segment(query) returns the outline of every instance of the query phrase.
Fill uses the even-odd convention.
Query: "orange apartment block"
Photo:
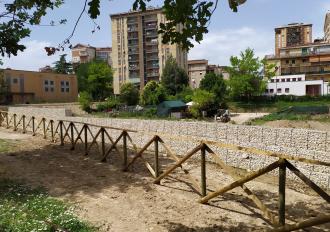
[[[9,93],[9,97],[8,102],[15,104],[30,103],[51,102],[73,102],[77,101],[78,93],[77,77],[73,75],[62,74],[46,72],[39,72],[18,70],[4,69],[4,75],[5,81],[8,87]]]

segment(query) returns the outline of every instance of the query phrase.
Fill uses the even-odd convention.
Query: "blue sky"
[[[196,45],[189,53],[189,59],[208,59],[211,64],[228,65],[230,56],[240,54],[238,53],[248,47],[253,48],[258,56],[262,57],[266,54],[273,53],[274,47],[274,27],[294,22],[313,23],[313,38],[323,37],[323,26],[325,14],[330,8],[330,0],[249,0],[243,5],[239,9],[238,13],[233,13],[229,8],[226,0],[221,0],[218,8],[213,16],[211,24],[209,28],[209,32],[201,43]],[[81,0],[66,0],[66,2],[61,8],[50,12],[43,20],[44,24],[64,18],[68,20],[68,24],[54,27],[33,27],[31,37],[25,40],[24,43],[27,47],[26,51],[15,57],[4,59],[4,67],[9,67],[17,69],[38,70],[38,68],[52,63],[58,59],[59,54],[49,57],[44,52],[43,47],[48,46],[56,46],[71,33],[74,23],[80,12],[83,6]],[[101,0],[101,16],[95,21],[102,29],[93,34],[91,33],[94,23],[85,15],[84,15],[71,42],[74,44],[79,43],[89,44],[95,46],[111,46],[111,29],[110,14],[128,11],[132,6],[133,0]],[[161,6],[162,0],[152,0],[150,5],[157,6]],[[70,59],[70,51],[68,48],[64,53],[68,53]]]

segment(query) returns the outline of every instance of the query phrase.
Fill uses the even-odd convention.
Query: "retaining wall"
[[[156,120],[123,119],[109,118],[64,117],[54,113],[54,109],[47,109],[52,117],[52,119],[59,119],[76,121],[93,124],[101,126],[109,126],[140,131],[139,132],[130,134],[134,142],[141,147],[149,140],[153,137],[153,133],[164,133],[172,135],[187,136],[200,140],[203,139],[228,143],[243,146],[259,148],[264,150],[284,153],[289,155],[311,159],[315,159],[330,162],[330,132],[291,128],[277,128],[227,124],[212,122],[199,122]],[[278,159],[276,158],[251,154],[245,152],[237,151],[211,146],[214,151],[219,154],[224,161],[229,165],[250,170],[255,170],[261,168],[270,163]],[[330,189],[330,168],[328,167],[301,163],[292,161],[305,175],[320,185]],[[199,142],[177,140],[168,138],[163,139],[178,155],[183,155],[196,146]],[[16,109],[16,113],[20,112],[26,115],[36,115],[37,111],[26,109]],[[115,138],[120,135],[120,131],[110,130],[110,135]],[[289,172],[287,177],[297,179],[294,175]],[[42,113],[46,116],[46,111]],[[95,132],[98,129],[94,128]]]

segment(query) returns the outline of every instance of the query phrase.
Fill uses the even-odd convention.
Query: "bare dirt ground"
[[[315,130],[326,131],[330,131],[330,123],[314,121],[298,121],[282,120],[279,120],[275,121],[266,122],[264,125],[265,126],[275,127],[292,128],[302,128]]]
[[[66,200],[77,205],[78,215],[99,227],[101,231],[164,231],[177,232],[246,231],[264,231],[270,228],[269,222],[262,217],[259,211],[250,200],[246,198],[239,188],[213,200],[207,205],[196,203],[200,196],[192,190],[180,171],[175,172],[171,177],[163,180],[160,185],[152,184],[153,179],[145,167],[138,161],[130,172],[122,172],[121,160],[116,153],[112,153],[107,163],[100,163],[97,154],[85,157],[78,147],[75,151],[70,151],[69,146],[62,147],[37,137],[30,136],[13,140],[13,150],[9,153],[0,153],[0,178],[19,179],[32,186],[43,186],[48,190],[51,196]],[[330,212],[330,205],[300,185],[296,183],[287,188],[287,222],[292,223],[307,218]],[[263,201],[275,214],[277,210],[277,180],[270,176],[261,178],[247,184]],[[231,180],[228,176],[224,175],[219,168],[209,164],[207,168],[208,188],[212,190],[219,188]],[[198,163],[191,163],[188,167],[197,180],[200,171]],[[330,231],[330,224],[304,230],[307,231]],[[1,139],[12,138],[14,133],[0,128]],[[162,167],[170,162],[167,158],[162,158]]]
[[[270,113],[231,113],[231,121],[235,122],[237,124],[244,124],[244,123],[252,120],[253,119],[259,118],[269,114]]]

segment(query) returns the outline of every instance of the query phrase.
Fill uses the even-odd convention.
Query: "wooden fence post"
[[[102,157],[106,156],[105,155],[105,128],[101,127],[101,145]]]
[[[26,116],[24,115],[22,116],[22,120],[23,134],[27,133],[26,132],[26,124],[25,120]]]
[[[85,123],[84,125],[84,141],[85,155],[88,155],[88,127]]]
[[[0,112],[0,128],[2,125],[4,117],[2,112]]]
[[[52,142],[55,142],[54,133],[54,124],[53,126],[54,121],[52,120],[50,120],[50,126],[51,134]]]
[[[286,165],[285,160],[279,167],[279,224],[282,226],[286,225],[285,224],[285,195],[286,177]]]
[[[8,111],[6,114],[6,121],[7,129],[9,129],[9,122]]]
[[[123,164],[124,169],[127,165],[127,159],[128,161],[127,154],[127,131],[123,131],[123,157],[124,155],[123,160],[124,158],[123,163]]]
[[[155,162],[154,160],[155,164],[155,177],[158,178],[159,176],[159,145],[158,147],[159,138],[160,137],[156,136],[154,141],[155,155]],[[160,181],[158,181],[154,184],[160,184]]]
[[[69,125],[70,127],[71,141],[71,150],[74,150],[75,149],[74,138],[74,124],[72,121]]]
[[[203,144],[203,147],[201,149],[201,194],[203,198],[204,196],[205,198],[207,189],[206,182],[206,153],[205,144]]]
[[[60,145],[63,146],[64,146],[63,130],[63,121],[59,121],[60,125]]]
[[[16,118],[17,115],[15,113],[13,116],[14,130],[15,131],[17,131]]]
[[[32,136],[35,136],[35,118],[33,115],[31,121],[32,119]]]
[[[43,132],[43,137],[45,140],[47,136],[46,135],[46,119],[44,118],[42,118]]]

